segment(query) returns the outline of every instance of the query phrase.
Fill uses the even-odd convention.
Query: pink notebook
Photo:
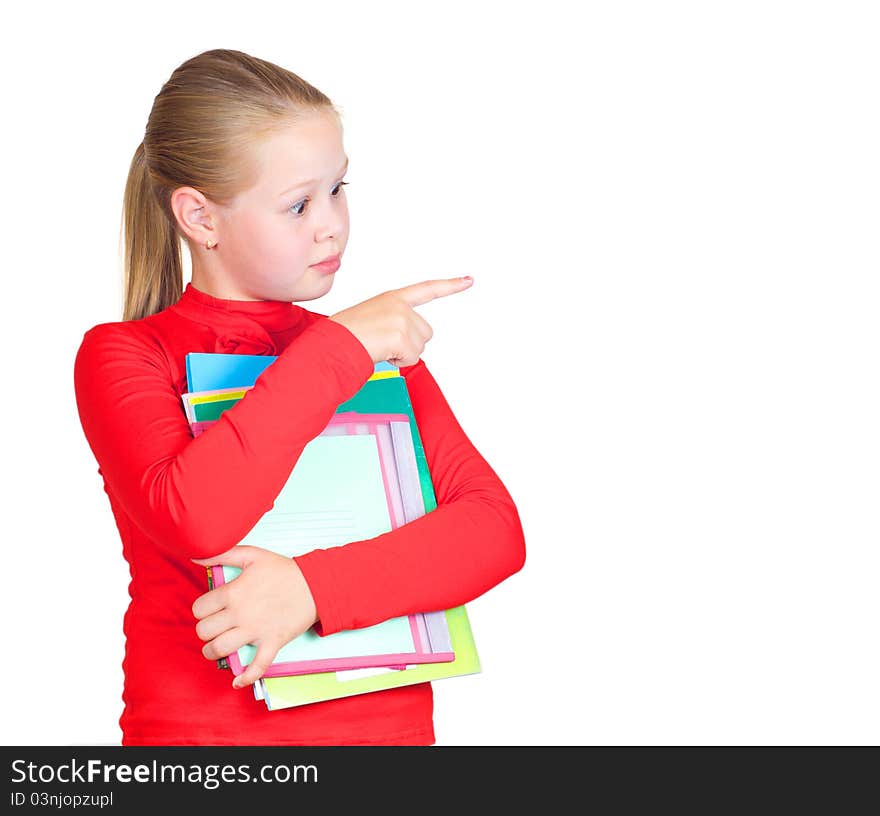
[[[364,435],[372,437],[376,446],[389,518],[392,530],[425,513],[409,420],[407,414],[371,414],[345,412],[335,414],[319,436]],[[451,643],[445,611],[411,614],[408,619],[414,649],[410,651],[345,656],[308,660],[277,660],[263,674],[267,677],[287,676],[320,672],[379,667],[403,668],[407,665],[453,661],[455,656]],[[225,658],[235,675],[241,674],[245,668],[238,650]],[[204,433],[220,419],[190,423],[194,436]],[[210,567],[214,587],[225,583],[224,567],[220,566]],[[394,619],[401,625],[403,620]]]

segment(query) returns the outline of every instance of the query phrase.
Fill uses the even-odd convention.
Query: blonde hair
[[[124,295],[123,320],[135,320],[161,311],[179,300],[183,289],[181,239],[189,241],[179,226],[170,205],[171,193],[180,186],[192,186],[212,201],[225,205],[257,181],[258,169],[253,147],[261,140],[311,113],[331,112],[341,124],[341,114],[326,95],[295,74],[272,63],[235,50],[217,49],[204,52],[179,65],[154,99],[142,143],[135,150],[125,187],[121,231],[124,230]]]

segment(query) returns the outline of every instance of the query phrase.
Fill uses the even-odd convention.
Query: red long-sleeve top
[[[73,367],[76,401],[84,433],[97,461],[130,569],[130,601],[123,623],[125,637],[123,711],[119,720],[125,745],[213,744],[266,745],[426,744],[434,743],[432,687],[425,683],[274,711],[255,699],[251,687],[232,689],[231,674],[203,656],[191,606],[207,590],[205,569],[189,559],[215,556],[238,543],[274,503],[304,447],[326,427],[339,404],[351,398],[375,371],[367,350],[345,326],[290,302],[220,300],[189,285],[175,304],[144,319],[98,324],[85,333]],[[402,614],[450,608],[471,601],[522,567],[525,557],[524,537],[516,506],[499,478],[465,435],[423,360],[402,368],[436,492],[437,509],[396,530],[369,539],[309,552],[295,558],[314,596],[319,619],[315,629],[322,635],[371,625]],[[185,354],[197,351],[278,355],[243,399],[226,411],[209,431],[193,439],[180,398],[186,391]]]

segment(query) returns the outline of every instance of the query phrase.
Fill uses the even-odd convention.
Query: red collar
[[[186,286],[180,298],[170,309],[182,316],[213,329],[218,335],[215,353],[265,354],[276,355],[277,351],[270,334],[283,331],[292,327],[305,318],[305,310],[295,304],[281,301],[249,301],[217,298],[194,287],[190,281]]]

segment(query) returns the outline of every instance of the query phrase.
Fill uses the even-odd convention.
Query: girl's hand
[[[424,349],[425,344],[433,337],[433,331],[427,321],[412,308],[438,298],[464,291],[473,283],[472,279],[454,278],[448,279],[429,280],[386,292],[328,317],[346,327],[362,344],[374,362],[388,361],[400,367],[415,365]]]
[[[235,579],[203,594],[193,603],[192,612],[197,619],[196,632],[200,639],[209,642],[201,649],[204,656],[212,661],[227,656],[246,644],[252,643],[258,648],[254,659],[232,684],[238,689],[259,679],[272,662],[281,647],[310,628],[317,620],[316,606],[305,578],[294,560],[261,548],[247,545],[238,545],[212,558],[190,560],[204,566],[223,565],[240,567],[242,571]]]

